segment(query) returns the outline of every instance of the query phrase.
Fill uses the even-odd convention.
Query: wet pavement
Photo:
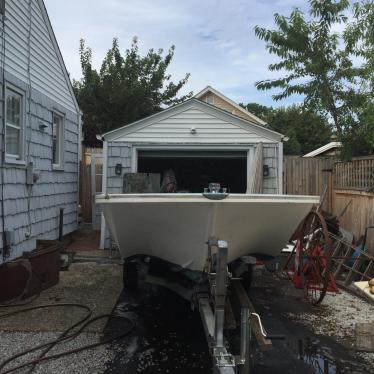
[[[124,373],[128,374],[143,373],[148,374],[153,373],[198,374],[211,372],[211,362],[199,314],[191,310],[190,303],[166,288],[143,283],[136,292],[123,292],[118,305],[119,310],[136,324],[135,330],[125,339],[111,346],[111,350],[114,354],[114,358],[105,373]],[[252,288],[250,296],[262,318],[268,332],[272,334],[282,334],[286,339],[273,341],[273,349],[262,353],[252,341],[253,360],[251,373],[261,374],[270,373],[336,374],[355,373],[369,373],[363,362],[353,356],[353,352],[329,336],[317,336],[305,327],[285,317],[285,312],[308,313],[312,307],[301,299],[297,293],[287,293],[282,282],[277,283],[272,277],[261,275]],[[231,349],[235,352],[238,332],[230,332]],[[121,329],[112,320],[107,327],[107,335],[112,330]]]
[[[210,373],[211,363],[199,314],[191,310],[190,303],[166,288],[148,284],[144,284],[134,293],[127,291],[123,293],[117,306],[123,315],[129,318],[135,323],[136,327],[129,337],[121,342],[113,345],[112,349],[116,352],[114,358],[106,373],[142,373],[146,374],[155,373],[177,373],[182,374],[197,373]],[[116,322],[112,321],[109,325],[109,329],[121,328],[121,326],[116,326]]]

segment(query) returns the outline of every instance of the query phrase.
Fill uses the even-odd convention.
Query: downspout
[[[107,175],[108,145],[107,141],[102,136],[103,146],[103,168],[102,189],[102,193],[105,194],[107,193]],[[104,215],[102,212],[101,219],[101,230],[100,245],[100,249],[105,249],[106,224],[105,221]]]
[[[78,151],[77,160],[78,164],[77,189],[78,187],[77,194],[77,228],[79,224],[79,213],[80,193],[80,173],[81,169],[82,151],[82,143],[81,145],[82,139],[82,116],[83,114],[80,110],[77,116],[78,122]]]
[[[31,68],[31,47],[32,25],[32,0],[28,1],[29,20],[27,42],[27,46],[28,50],[27,55],[27,70],[28,82],[27,107],[27,119],[24,125],[26,147],[24,149],[24,158],[26,162],[26,170],[29,165],[31,165],[33,171],[33,161],[30,154],[30,147],[32,135],[31,103],[32,97],[32,91]],[[25,235],[26,239],[31,239],[32,235],[31,208],[31,201],[33,190],[33,184],[29,185],[28,186],[26,182],[27,200],[27,211],[28,227],[28,231]]]

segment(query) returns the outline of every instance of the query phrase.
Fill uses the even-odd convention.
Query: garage
[[[166,171],[171,171],[175,177],[177,186],[175,192],[184,193],[202,193],[209,183],[218,183],[230,193],[246,193],[277,194],[282,193],[282,184],[283,136],[267,128],[265,123],[215,90],[209,88],[193,98],[148,117],[122,127],[103,135],[103,194],[118,194],[124,192],[124,176],[130,173],[160,173],[161,181]],[[110,236],[106,229],[105,223],[102,219],[101,230],[101,248],[107,248],[110,243]],[[254,190],[253,186],[254,178],[262,180]]]

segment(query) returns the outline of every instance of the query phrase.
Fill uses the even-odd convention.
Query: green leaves
[[[172,82],[167,70],[171,63],[175,52],[174,45],[166,53],[161,49],[157,50],[151,49],[143,56],[139,55],[138,39],[134,37],[131,46],[122,56],[120,49],[118,39],[115,38],[103,61],[99,72],[92,67],[92,50],[85,46],[84,40],[81,40],[79,51],[83,78],[79,81],[73,81],[73,86],[80,107],[83,111],[83,119],[84,141],[86,145],[93,146],[97,144],[96,135],[101,134],[135,121],[162,110],[162,107],[176,104],[182,102],[192,96],[192,93],[177,97],[181,89],[188,81],[189,74],[176,83]]]
[[[300,105],[294,105],[287,107],[276,108],[268,107],[253,103],[245,105],[240,105],[257,116],[267,122],[267,127],[273,130],[282,133],[290,139],[284,145],[284,153],[288,155],[303,155],[311,151],[324,145],[330,141],[331,135],[331,129],[324,117],[313,112]]]
[[[364,0],[351,6],[348,0],[309,0],[310,7],[308,16],[304,15],[300,10],[296,9],[287,17],[278,14],[274,15],[276,30],[270,30],[257,26],[254,31],[258,37],[266,42],[266,50],[280,58],[278,62],[269,65],[269,70],[282,73],[284,77],[268,80],[263,80],[256,83],[256,87],[261,90],[280,89],[277,93],[273,95],[273,100],[281,100],[295,94],[303,95],[305,107],[322,114],[329,122],[333,131],[343,140],[352,133],[352,129],[360,126],[362,108],[373,102],[374,64],[374,3],[370,0]],[[344,25],[344,32],[335,32],[338,24]]]

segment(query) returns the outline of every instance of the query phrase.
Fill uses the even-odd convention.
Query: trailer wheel
[[[138,266],[137,262],[133,261],[126,261],[123,266],[123,286],[125,290],[133,290],[137,289],[138,285]]]
[[[253,265],[249,264],[246,271],[241,275],[243,287],[247,290],[245,291],[249,291],[251,286],[253,275]]]

